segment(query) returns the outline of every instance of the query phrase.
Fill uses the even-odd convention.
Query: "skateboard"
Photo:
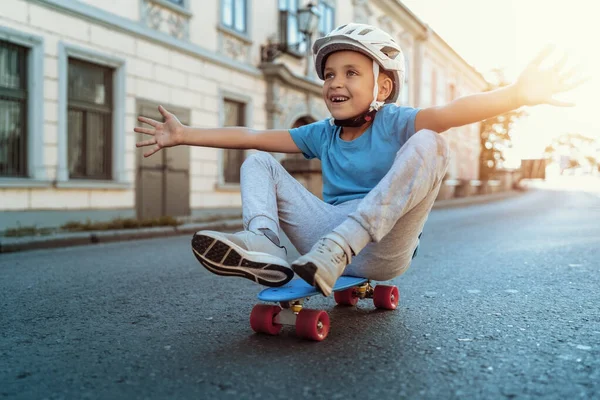
[[[310,340],[321,341],[327,337],[330,327],[329,315],[323,310],[317,310],[304,308],[304,302],[313,296],[321,294],[318,290],[301,279],[294,279],[284,286],[264,289],[258,295],[258,299],[265,302],[278,303],[278,305],[258,304],[253,307],[250,317],[250,326],[256,332],[277,336],[284,325],[289,326],[295,326],[297,336]],[[333,289],[335,301],[339,305],[345,305],[352,306],[356,305],[359,299],[372,298],[376,308],[391,310],[396,309],[399,301],[399,292],[397,286],[379,285],[373,287],[368,279],[350,276],[341,276],[336,282]]]

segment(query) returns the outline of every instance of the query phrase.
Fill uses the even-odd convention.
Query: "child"
[[[139,116],[139,121],[149,124],[153,128],[135,128],[135,132],[153,135],[152,139],[139,142],[137,146],[154,146],[143,156],[148,157],[166,146],[189,145],[233,149],[255,149],[263,151],[249,156],[241,167],[241,185],[244,231],[233,234],[199,230],[192,239],[193,252],[204,267],[215,274],[245,277],[267,286],[281,286],[296,274],[328,296],[338,277],[343,274],[360,276],[375,280],[388,280],[400,275],[408,268],[419,242],[419,237],[437,195],[448,165],[448,147],[440,133],[452,128],[480,121],[526,105],[542,104],[569,105],[553,99],[553,95],[579,85],[566,83],[571,74],[561,74],[564,60],[551,69],[541,70],[540,65],[550,51],[545,51],[528,66],[514,84],[494,91],[459,98],[446,105],[422,109],[395,105],[404,76],[404,60],[400,48],[388,34],[377,28],[361,24],[346,24],[313,43],[317,76],[324,80],[323,99],[333,118],[289,130],[253,130],[246,128],[197,129],[183,126],[174,115],[159,107],[165,123]],[[323,202],[290,176],[268,152],[303,153],[306,158],[318,158],[322,161]],[[286,250],[278,241],[282,230],[302,255],[289,266],[286,260]]]

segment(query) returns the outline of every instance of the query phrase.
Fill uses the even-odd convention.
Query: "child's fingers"
[[[545,60],[554,49],[555,45],[548,45],[531,61],[530,65],[535,67],[539,67],[541,63]]]
[[[555,71],[560,72],[562,71],[568,59],[569,58],[567,54],[564,54],[560,60],[555,64],[554,69]]]
[[[569,91],[583,84],[589,80],[591,78],[587,77],[585,77],[578,80],[564,85],[561,89],[561,91]]]
[[[164,118],[167,118],[170,114],[163,106],[159,105],[158,108],[159,111]]]
[[[159,122],[155,120],[146,117],[140,116],[138,118],[139,123],[140,122],[142,122],[150,125],[154,127],[158,126],[159,124]]]
[[[150,140],[141,141],[136,143],[136,147],[142,147],[151,145],[155,145],[157,143],[155,139],[148,139]]]
[[[140,127],[134,127],[134,132],[146,134],[151,135],[155,135],[156,132],[155,129],[151,129]]]
[[[576,103],[563,101],[552,98],[548,102],[548,104],[555,106],[562,107],[573,107],[575,104]]]
[[[156,146],[149,151],[145,153],[144,152],[144,157],[148,157],[152,155],[161,149],[160,148],[159,146],[158,146]]]
[[[566,82],[567,81],[576,75],[579,75],[582,69],[580,65],[576,65],[563,74],[561,74],[560,78],[562,82]]]

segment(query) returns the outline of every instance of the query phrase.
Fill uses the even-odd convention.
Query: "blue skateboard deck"
[[[273,288],[268,288],[261,291],[258,295],[258,300],[269,302],[283,302],[296,300],[321,294],[315,287],[311,286],[302,279],[294,279],[284,286]],[[364,278],[349,276],[341,276],[336,282],[333,289],[334,292],[350,288],[368,282],[368,279]]]

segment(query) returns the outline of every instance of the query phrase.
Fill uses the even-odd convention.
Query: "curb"
[[[0,242],[0,253],[7,253],[31,250],[83,245],[101,243],[117,242],[130,240],[147,239],[182,235],[195,233],[200,230],[233,230],[242,228],[242,219],[231,219],[204,223],[191,223],[180,225],[176,227],[162,227],[138,229],[67,233],[48,236],[41,236],[13,238],[2,238]]]
[[[192,234],[201,230],[222,230],[226,231],[241,230],[243,226],[241,218],[235,218],[203,223],[188,223],[173,227],[163,227],[136,229],[65,233],[48,236],[8,237],[0,237],[0,253],[7,253],[31,250],[42,249],[115,242]],[[440,209],[462,207],[507,199],[525,193],[527,190],[513,190],[507,192],[436,201],[432,209]]]
[[[479,195],[475,195],[461,198],[457,198],[445,200],[439,200],[434,203],[432,209],[438,209],[462,207],[473,205],[493,202],[508,199],[525,193],[529,189],[522,189],[518,190],[512,190],[493,194]]]

